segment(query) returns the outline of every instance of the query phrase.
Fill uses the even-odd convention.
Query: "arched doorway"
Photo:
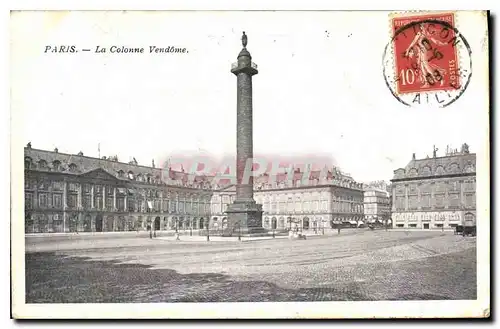
[[[83,231],[86,232],[91,232],[91,217],[90,215],[86,215],[84,219],[83,226]]]
[[[155,231],[159,231],[160,229],[160,218],[161,217],[157,216],[154,221],[154,229]]]
[[[25,233],[34,233],[34,221],[33,221],[31,213],[27,212],[25,215]]]
[[[227,217],[224,217],[222,220],[222,229],[224,230],[228,228],[228,221]]]
[[[204,219],[205,218],[200,218],[199,221],[199,229],[203,229],[205,228]]]
[[[465,214],[464,219],[464,224],[470,226],[476,225],[475,224],[475,217],[473,213],[468,212],[468,213]]]
[[[101,214],[99,214],[96,216],[95,225],[96,232],[102,232],[103,230],[103,219]]]
[[[78,226],[78,215],[72,214],[74,215],[70,215],[69,222],[69,231],[72,232],[77,232]]]
[[[303,220],[303,229],[308,230],[309,228],[309,218],[307,217],[306,216]]]
[[[137,232],[138,231],[143,230],[143,220],[142,216],[138,216],[136,224],[135,224]]]
[[[118,231],[125,231],[125,227],[126,223],[124,216],[118,216],[117,222],[115,226],[115,229]]]
[[[127,216],[127,231],[132,231],[136,230],[136,221],[134,216]]]
[[[108,231],[113,231],[114,225],[114,218],[113,216],[109,216],[106,218],[104,231],[110,232]]]

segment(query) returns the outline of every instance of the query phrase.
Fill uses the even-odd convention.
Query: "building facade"
[[[198,228],[206,227],[209,218],[211,197],[214,189],[205,176],[190,177],[186,173],[169,170],[165,172],[159,168],[141,166],[136,163],[122,163],[114,159],[100,159],[85,156],[81,153],[75,155],[32,149],[30,145],[25,150],[25,233],[126,231],[145,230],[152,227],[156,230]]]
[[[393,227],[402,228],[432,229],[437,228],[451,228],[460,225],[475,225],[476,219],[476,155],[469,152],[468,144],[463,144],[460,151],[447,152],[445,156],[438,157],[434,148],[433,158],[416,159],[415,154],[406,167],[395,170],[392,182],[393,199],[392,214]]]
[[[25,149],[25,233],[89,232],[157,230],[197,230],[201,229],[224,230],[228,224],[227,207],[234,201],[236,189],[228,180],[215,182],[211,176],[196,176],[180,171],[138,165],[135,161],[128,163],[119,162],[116,158],[96,158],[84,156],[81,152],[76,155],[33,149],[30,144]],[[304,184],[301,171],[295,171],[291,180],[286,173],[279,174],[272,183],[267,174],[253,180],[256,203],[263,204],[263,228],[282,230],[293,228],[304,230],[315,230],[332,227],[334,223],[355,221],[363,219],[363,195],[362,184],[355,182],[351,177],[344,175],[337,169],[331,169],[323,180],[319,171],[311,171],[309,178]]]
[[[327,174],[324,180],[320,179],[321,173],[317,171],[309,171],[310,178],[304,182],[303,178],[304,173],[297,170],[292,173],[277,174],[274,180],[265,174],[255,179],[254,196],[257,203],[263,205],[263,217],[262,224],[265,229],[286,230],[292,229],[317,231],[332,228],[335,224],[363,220],[363,197],[362,184],[355,182],[351,177],[344,175],[337,169],[331,169]],[[214,192],[212,210],[217,218],[222,218],[222,227],[227,219],[224,212],[228,205],[234,199],[235,187],[231,186]]]
[[[391,220],[391,213],[389,193],[387,191],[375,188],[376,187],[367,187],[364,191],[364,221],[367,223],[377,223],[390,224]]]

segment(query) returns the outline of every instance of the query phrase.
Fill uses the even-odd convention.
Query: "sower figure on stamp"
[[[418,75],[423,88],[433,85],[437,82],[440,82],[442,86],[444,82],[443,75],[446,75],[446,70],[431,62],[432,58],[438,58],[442,56],[431,43],[431,41],[437,45],[444,46],[447,44],[436,39],[426,30],[424,25],[422,22],[419,26],[420,29],[415,36],[413,40],[406,50],[404,56],[411,59],[415,56],[417,67],[413,67]],[[427,52],[433,49],[433,54],[431,58],[428,58]]]

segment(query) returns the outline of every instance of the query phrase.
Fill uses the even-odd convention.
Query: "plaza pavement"
[[[190,241],[185,237],[179,241],[168,238],[149,239],[148,234],[116,238],[94,238],[90,236],[70,236],[65,238],[26,237],[27,300],[33,302],[157,302],[180,301],[259,301],[354,300],[474,299],[476,295],[476,238],[453,235],[453,232],[425,231],[393,231],[345,230],[338,234],[312,236],[305,240],[271,239],[256,241]]]

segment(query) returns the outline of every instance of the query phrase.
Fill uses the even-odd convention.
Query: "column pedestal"
[[[254,201],[241,201],[235,200],[235,202],[229,205],[226,212],[229,218],[229,225],[228,229],[232,236],[241,234],[246,236],[251,235],[267,235],[267,231],[262,226],[262,205],[258,204]]]

